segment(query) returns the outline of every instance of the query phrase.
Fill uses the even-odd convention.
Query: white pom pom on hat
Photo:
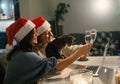
[[[12,50],[14,47],[13,45],[6,44],[6,48],[8,52]]]
[[[17,20],[6,29],[6,33],[8,38],[8,45],[7,43],[6,48],[9,52],[10,51],[13,49],[13,41],[15,38],[16,42],[20,42],[31,30],[35,27],[35,24],[31,22],[31,21],[24,18],[20,18]]]
[[[50,29],[51,26],[47,20],[41,16],[38,17],[31,21],[36,25],[36,27],[38,35],[40,35],[47,30]]]

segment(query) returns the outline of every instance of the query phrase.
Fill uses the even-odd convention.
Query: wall
[[[19,0],[20,4],[20,13],[21,17],[25,17],[31,19],[35,18],[40,15],[41,15],[48,19],[50,18],[50,20],[52,15],[50,14],[52,13],[51,10],[52,9],[51,6],[48,5],[52,3],[48,3],[51,1],[49,0]]]
[[[65,21],[60,23],[63,24],[64,28],[63,31],[65,34],[70,33],[82,33],[87,29],[95,28],[99,31],[120,31],[120,23],[119,25],[120,19],[120,1],[118,0],[20,0],[20,8],[21,16],[26,17],[32,19],[40,15],[44,16],[46,19],[50,20],[54,18],[54,10],[55,10],[58,3],[61,2],[69,3],[71,6],[69,10],[69,13],[64,16]],[[104,4],[107,2],[102,3],[102,7],[104,7],[108,6],[108,9],[106,11],[102,9],[96,9],[96,12],[94,11],[96,7],[91,7],[94,5],[92,4],[99,6],[101,2],[102,1],[109,1],[106,3],[110,3],[110,5],[109,5]],[[96,2],[98,1],[99,3]]]

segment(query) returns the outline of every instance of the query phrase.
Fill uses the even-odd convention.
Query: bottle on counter
[[[118,61],[117,59],[118,67],[116,69],[115,74],[115,78],[116,84],[120,84],[120,56],[118,56]]]

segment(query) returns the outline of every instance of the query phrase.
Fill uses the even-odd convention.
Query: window
[[[0,32],[3,31],[1,32],[5,31],[6,27],[7,27],[17,19],[20,17],[19,8],[19,0],[0,0]]]

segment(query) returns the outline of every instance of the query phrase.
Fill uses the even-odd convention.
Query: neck
[[[43,43],[45,42],[41,43],[43,47],[44,46],[47,46],[49,44],[47,43]]]

